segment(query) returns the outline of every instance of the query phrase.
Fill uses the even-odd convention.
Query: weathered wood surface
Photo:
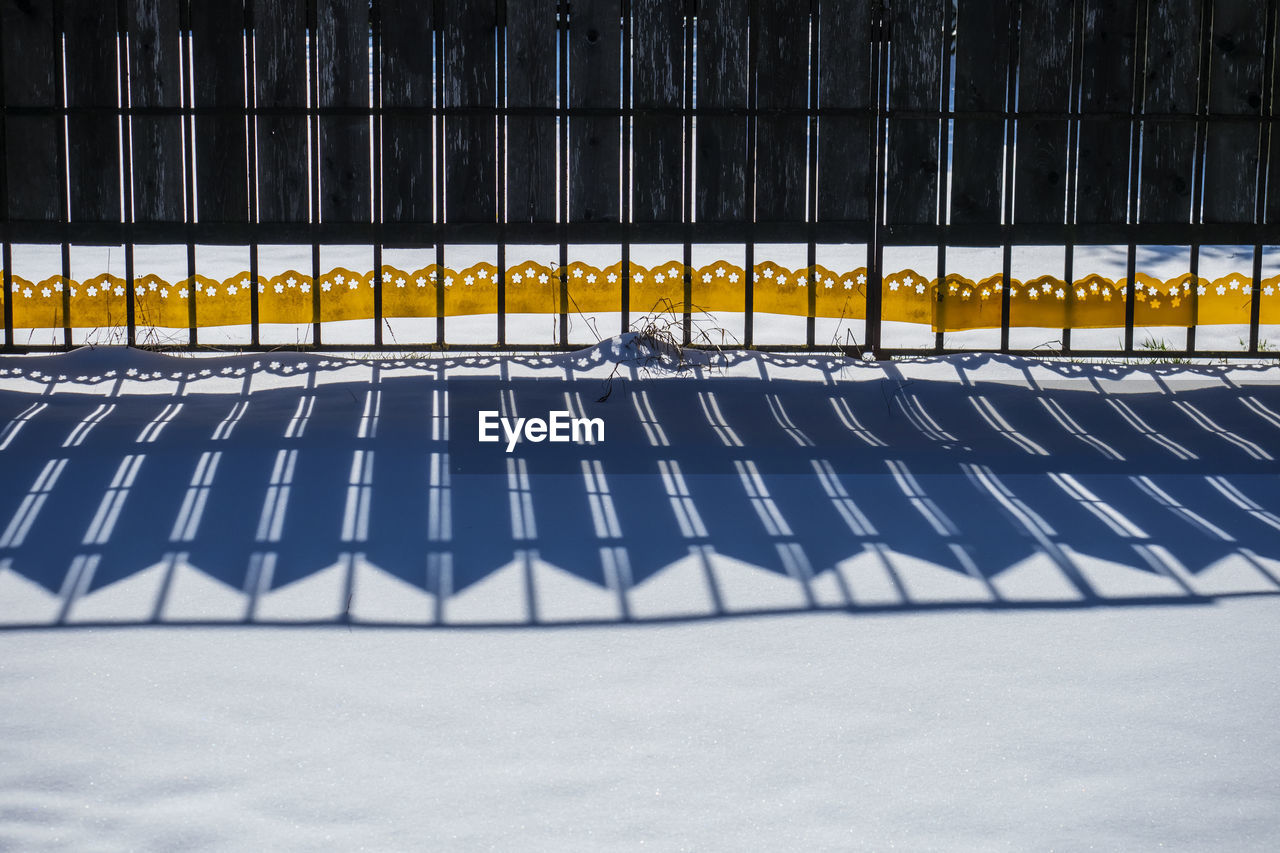
[[[894,42],[889,77],[889,107],[886,218],[890,224],[933,223],[937,221],[939,168],[938,134],[939,120],[935,118],[892,118],[892,110],[938,111],[943,105],[940,96],[944,47],[943,28],[945,0],[924,0],[916,4],[892,4],[889,15],[890,39]]]
[[[450,222],[494,222],[496,218],[496,139],[492,115],[456,114],[445,117],[445,198],[446,216]],[[445,107],[492,108],[496,105],[495,59],[495,32],[496,10],[493,0],[482,0],[467,5],[446,3],[444,21],[445,65],[443,103]]]
[[[1137,43],[1137,0],[1085,0],[1083,43],[1083,61],[1080,98],[1081,112],[1130,113],[1133,105],[1133,73]],[[1132,119],[1107,117],[1082,119],[1079,124],[1077,223],[1123,223],[1127,220]]]
[[[316,0],[317,59],[319,104],[323,107],[370,107],[369,17],[367,0]],[[371,193],[370,133],[368,117],[357,115],[321,116],[319,121],[321,217],[325,222],[366,222],[371,220]]]
[[[420,114],[393,112],[382,116],[382,197],[384,219],[390,222],[429,222],[433,220],[435,177],[433,121],[428,112],[433,106],[433,58],[434,22],[432,4],[408,0],[385,0],[380,4],[381,26],[381,96],[383,106],[394,109],[419,108]]]
[[[557,0],[507,0],[507,100],[512,108],[553,110],[556,106],[556,72]],[[556,184],[558,177],[557,159],[556,120],[553,115],[510,115],[507,120],[507,169],[506,200],[508,222],[550,222],[556,219]]]
[[[1143,110],[1147,113],[1179,113],[1191,115],[1196,112],[1200,77],[1201,13],[1203,0],[1169,0],[1152,6],[1148,24],[1147,56]],[[1143,222],[1187,222],[1191,220],[1195,181],[1195,123],[1190,121],[1144,121],[1144,130],[1139,219]]]
[[[633,213],[635,221],[681,221],[684,174],[684,121],[678,110],[684,106],[685,30],[684,3],[676,0],[633,0],[633,103],[636,111],[661,111],[654,114],[636,116],[634,123],[633,154]]]
[[[620,3],[616,0],[597,0],[591,3],[574,4],[569,20],[569,106],[620,109],[622,105],[620,80],[621,54]],[[569,125],[569,219],[582,222],[618,221],[620,204],[620,120],[609,117],[584,116],[571,118]]]
[[[1263,114],[1262,94],[1264,74],[1266,0],[1219,0],[1214,3],[1210,57],[1209,111],[1212,115],[1259,116]],[[1215,223],[1249,223],[1254,221],[1261,139],[1260,125],[1252,122],[1222,122],[1210,126],[1206,140],[1204,179],[1204,221]]]
[[[1280,32],[1280,8],[1276,8],[1275,17],[1267,24],[1271,37],[1272,50],[1271,59],[1272,76],[1269,82],[1270,90],[1269,133],[1266,137],[1269,141],[1269,157],[1266,187],[1267,195],[1263,202],[1264,223],[1280,225],[1280,103],[1277,99],[1277,95],[1280,91]]]
[[[959,0],[956,32],[955,65],[955,109],[959,114],[968,111],[998,112],[1006,108],[1012,20],[1016,5],[1008,0]],[[1005,187],[1003,179],[1006,121],[994,118],[957,118],[954,123],[951,188],[951,221],[955,223],[1000,222]]]
[[[699,37],[696,74],[699,107],[746,110],[749,105],[749,77],[750,49],[748,29],[748,0],[700,0],[698,7],[698,29]],[[741,221],[748,218],[748,120],[742,116],[708,115],[698,118],[695,158],[696,164],[696,216],[699,221]]]
[[[191,27],[194,103],[196,107],[246,107],[246,69],[244,53],[244,10],[241,2],[191,3]],[[248,163],[246,141],[246,121],[244,117],[218,114],[198,116],[195,121],[195,184],[198,201],[198,217],[201,222],[242,222],[248,220]]]
[[[63,182],[59,175],[58,147],[61,134],[60,120],[50,116],[25,116],[9,115],[5,117],[4,160],[7,189],[7,217],[17,220],[57,221],[63,212],[62,192]],[[52,0],[27,3],[5,2],[0,30],[0,60],[3,64],[5,103],[14,106],[52,108],[62,105],[57,87],[56,60],[57,35],[55,31]]]
[[[182,106],[179,3],[174,0],[128,0],[126,5],[129,52],[129,98],[134,107],[177,109]],[[139,221],[181,221],[185,218],[183,185],[184,179],[181,117],[174,115],[157,116],[139,115],[132,118],[130,131],[132,158],[132,197],[134,217]]]
[[[875,104],[872,83],[871,13],[869,0],[827,0],[819,4],[819,25],[817,45],[818,73],[818,107],[825,108],[865,109]],[[872,209],[872,182],[875,147],[873,120],[868,116],[829,116],[818,119],[817,218],[821,221],[866,221]]]
[[[1018,50],[1018,108],[1025,111],[1066,113],[1070,107],[1074,7],[1083,0],[1068,2],[1023,5]],[[1020,119],[1017,123],[1014,214],[1014,222],[1059,223],[1064,222],[1068,169],[1068,122],[1064,119]]]
[[[308,42],[307,0],[256,0],[254,10],[256,100],[260,108],[294,108],[301,111],[296,115],[260,115],[256,121],[257,202],[261,221],[308,221],[310,210],[308,167],[312,160],[308,145],[307,118],[303,112],[309,103],[307,88],[309,55]]]
[[[1138,223],[1171,224],[1242,223],[1280,219],[1280,133],[1275,128],[1275,0],[1064,0],[1060,3],[961,0],[956,5],[954,126],[948,164],[940,161],[944,83],[953,59],[949,0],[574,0],[461,0],[454,2],[339,0],[0,0],[3,19],[5,217],[14,222],[48,222],[233,223],[365,222],[478,224],[617,221],[624,202],[636,224],[818,221],[866,224],[872,215],[877,139],[874,56],[888,50],[885,203],[887,224],[998,225],[1011,205],[1015,223],[1061,224],[1073,205],[1078,225],[1124,223],[1136,196]],[[184,148],[187,107],[195,106],[193,155]],[[1004,175],[1006,140],[1017,139],[1013,175]],[[1078,158],[1076,194],[1067,198],[1072,158]],[[183,31],[190,19],[190,81]],[[939,183],[950,170],[950,196]]]
[[[756,218],[761,221],[804,221],[806,208],[807,120],[804,116],[808,93],[809,25],[806,4],[795,0],[760,0],[760,53],[755,82],[759,109],[763,111],[758,121],[755,185]],[[785,110],[793,114],[773,114],[774,110]]]
[[[120,181],[121,177],[120,122],[114,114],[96,111],[70,114],[67,124],[67,147],[71,221],[121,221]],[[104,4],[96,0],[63,0],[67,105],[71,107],[118,108],[119,70],[117,64],[116,34],[118,25],[115,4]]]

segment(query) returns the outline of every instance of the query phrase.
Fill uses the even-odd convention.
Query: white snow
[[[0,359],[0,803],[0,850],[241,849],[1182,849],[1273,850],[1279,845],[1280,709],[1280,466],[1280,366],[1097,364],[978,355],[868,363],[828,356],[671,352],[632,334],[573,354],[370,359],[302,353],[180,358],[108,348]],[[479,402],[533,415],[567,396],[607,421],[607,441],[589,448],[602,467],[584,482],[580,451],[561,458],[521,444],[528,483],[467,442]]]
[[[14,850],[181,849],[858,849],[971,850],[1080,849],[1269,850],[1277,842],[1276,616],[1275,601],[1251,599],[1211,607],[872,615],[818,614],[637,627],[516,630],[165,629],[34,632],[5,635],[0,688],[0,838]]]

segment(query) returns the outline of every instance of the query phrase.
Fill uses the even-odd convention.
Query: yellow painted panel
[[[976,281],[952,274],[943,285],[914,269],[904,269],[883,275],[882,316],[884,320],[928,325],[935,331],[999,328],[1004,282],[999,275]],[[1010,282],[1010,325],[1058,328],[1108,328],[1124,326],[1127,282],[1088,273],[1069,285],[1052,275]],[[1234,272],[1213,280],[1183,274],[1165,281],[1139,272],[1135,284],[1134,318],[1137,326],[1175,326],[1248,323],[1252,282],[1247,272]],[[373,272],[338,267],[321,274],[318,284],[297,269],[258,281],[259,315],[262,324],[372,319],[375,285]],[[35,282],[13,276],[14,325],[18,328],[117,327],[126,323],[124,280],[108,275],[64,283],[59,276]],[[811,286],[815,317],[864,319],[866,315],[867,269],[841,271],[824,267],[789,269],[767,260],[754,266],[751,283],[755,312],[807,316]],[[383,267],[383,315],[388,318],[437,316],[437,288],[442,282],[444,315],[493,314],[498,308],[498,270],[494,264],[480,263],[458,270],[438,270],[434,264],[414,270]],[[654,312],[684,312],[685,275],[689,275],[692,311],[744,311],[748,275],[740,265],[721,260],[688,270],[674,260],[649,266],[630,263],[630,311],[636,315]],[[560,313],[562,275],[569,299],[565,310],[575,314],[617,311],[621,309],[622,265],[601,268],[575,261],[564,270],[529,260],[506,269],[506,310],[511,313]],[[249,273],[242,272],[221,280],[197,274],[194,281],[195,321],[198,326],[240,325],[250,322]],[[145,275],[135,281],[136,324],[185,329],[190,323],[191,283]],[[1280,275],[1261,282],[1261,322],[1280,323]]]

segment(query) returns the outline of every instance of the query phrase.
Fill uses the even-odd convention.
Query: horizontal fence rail
[[[519,348],[508,319],[522,314],[558,317],[551,346],[570,347],[615,329],[570,322],[589,314],[625,330],[665,312],[684,343],[699,343],[698,316],[741,316],[736,345],[891,354],[973,348],[1025,352],[1019,328],[1059,330],[1053,351],[1073,352],[1072,330],[1115,329],[1116,345],[1088,351],[1134,355],[1143,328],[1186,329],[1186,345],[1163,354],[1274,355],[1264,330],[1280,324],[1279,0],[319,0],[2,0],[0,154],[5,350],[69,347],[91,329],[118,328],[128,344],[209,345],[211,329],[242,328],[239,348],[271,348],[270,326],[304,327],[300,347],[459,347],[447,319],[494,315],[493,347]],[[1210,325],[1240,329],[1240,348],[1197,347],[1196,331]],[[763,339],[763,316],[796,319],[790,340]],[[900,323],[927,328],[932,346],[894,344]],[[366,341],[335,340],[331,323],[366,322]],[[50,331],[54,344],[32,344],[32,330]],[[856,335],[827,335],[856,321]],[[991,338],[946,337],[988,330]]]

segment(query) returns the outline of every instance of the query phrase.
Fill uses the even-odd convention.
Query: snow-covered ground
[[[363,359],[298,354],[179,358],[104,347],[0,361],[0,848],[13,849],[850,849],[1275,849],[1280,629],[1280,366],[1026,361],[987,354],[875,364],[830,357],[690,353],[680,368],[629,336],[575,354]],[[605,421],[605,441],[592,445],[477,442],[478,411],[527,418],[560,408]]]

